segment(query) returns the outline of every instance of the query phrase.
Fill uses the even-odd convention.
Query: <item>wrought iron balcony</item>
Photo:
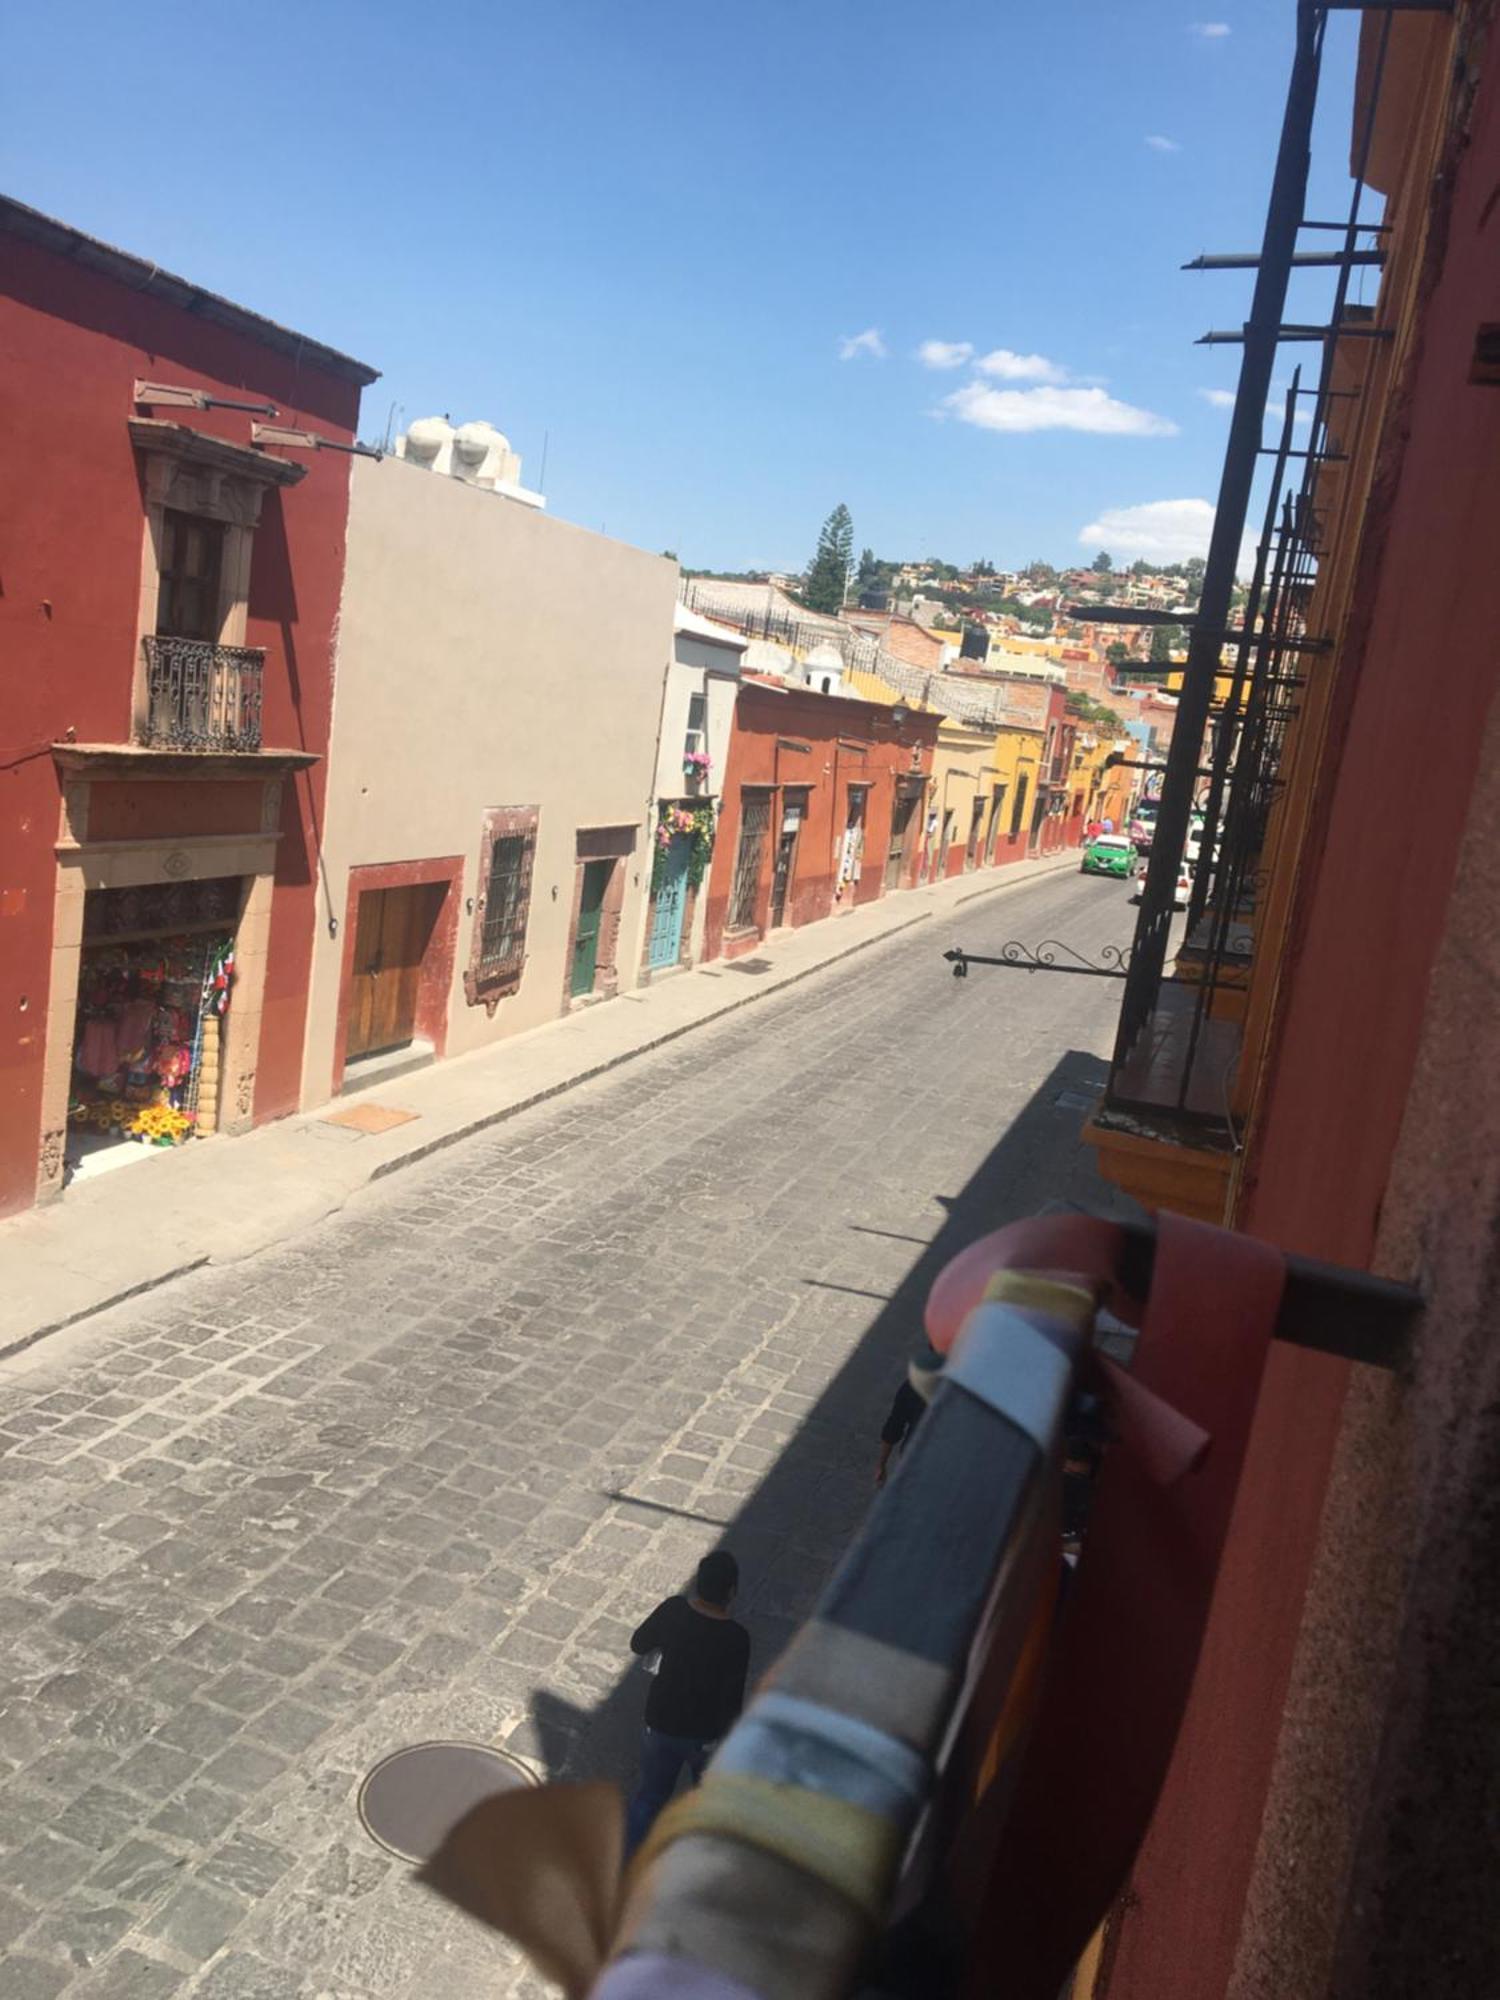
[[[146,707],[138,732],[140,742],[151,747],[199,751],[255,751],[261,749],[264,649],[215,645],[206,641],[150,634],[143,639],[146,657]]]

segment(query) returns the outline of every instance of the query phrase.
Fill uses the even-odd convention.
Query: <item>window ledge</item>
[[[470,969],[464,972],[463,982],[466,1001],[469,1006],[484,1005],[491,1016],[502,999],[513,996],[518,990],[523,978],[525,959],[519,965],[490,971]]]
[[[179,750],[135,744],[88,744],[57,742],[51,746],[55,764],[64,774],[99,777],[214,779],[239,776],[256,777],[309,767],[322,761],[317,753],[289,749],[267,748],[249,751]]]

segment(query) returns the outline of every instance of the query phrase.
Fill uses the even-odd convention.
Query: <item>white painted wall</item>
[[[711,637],[691,628],[692,614],[679,611],[671,661],[666,676],[656,777],[657,802],[709,798],[719,809],[733,723],[734,708],[746,642],[733,632]],[[706,748],[711,759],[708,785],[693,795],[684,776],[683,760],[691,697],[699,692],[707,696]],[[690,946],[693,959],[700,957],[708,897],[700,893],[694,910]]]

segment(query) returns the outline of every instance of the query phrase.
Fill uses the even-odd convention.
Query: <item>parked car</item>
[[[1138,804],[1128,826],[1128,835],[1139,853],[1148,853],[1151,847],[1157,819],[1158,805],[1155,800],[1142,800]]]
[[[1191,896],[1193,883],[1192,867],[1185,861],[1179,865],[1173,897],[1174,910],[1186,910]],[[1145,882],[1145,871],[1143,867],[1136,875],[1130,899],[1133,903],[1142,901]]]
[[[1132,840],[1122,835],[1102,834],[1096,836],[1085,845],[1079,871],[1127,878],[1133,873],[1135,862],[1135,848]]]
[[[1185,848],[1185,857],[1190,866],[1195,869],[1201,860],[1205,822],[1202,816],[1195,816],[1190,826]],[[1213,847],[1212,856],[1215,866],[1219,861],[1222,842],[1216,838]]]

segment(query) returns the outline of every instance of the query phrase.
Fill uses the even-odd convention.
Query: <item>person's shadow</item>
[[[863,1232],[912,1243],[919,1252],[844,1364],[733,1520],[722,1524],[721,1542],[738,1560],[743,1588],[733,1610],[752,1635],[752,1683],[766,1672],[808,1614],[858,1530],[873,1496],[877,1435],[910,1356],[921,1340],[923,1306],[937,1272],[974,1239],[1008,1222],[1060,1203],[1107,1215],[1140,1215],[1133,1202],[1098,1176],[1080,1127],[1106,1079],[1106,1064],[1091,1055],[1073,1050],[1060,1060],[958,1195],[937,1197],[947,1216],[931,1240],[887,1230]],[[590,1709],[542,1687],[532,1696],[530,1747],[551,1778],[612,1778],[628,1791],[635,1778],[648,1675],[632,1660],[604,1699]],[[671,1510],[611,1494],[646,1517]],[[809,1287],[827,1289],[816,1274],[807,1275]],[[642,1602],[638,1616],[643,1621],[654,1605]]]

